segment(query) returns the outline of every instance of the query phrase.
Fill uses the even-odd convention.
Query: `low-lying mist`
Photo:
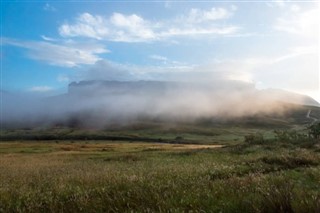
[[[288,106],[278,100],[287,101],[282,98],[290,99],[290,97],[276,92],[262,91],[255,89],[253,84],[249,84],[236,81],[222,81],[201,83],[145,81],[117,82],[119,81],[84,81],[77,83],[71,83],[67,94],[52,97],[42,98],[38,98],[26,96],[16,96],[8,93],[2,92],[2,110],[1,123],[4,128],[16,128],[52,126],[62,126],[81,127],[104,128],[114,125],[125,125],[137,121],[147,120],[167,122],[192,122],[202,119],[223,120],[266,114],[275,114],[280,115],[284,113],[288,110]],[[292,95],[291,102],[304,103],[306,96]]]

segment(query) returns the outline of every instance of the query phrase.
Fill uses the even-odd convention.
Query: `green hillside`
[[[279,129],[298,129],[304,132],[308,125],[312,122],[312,119],[306,117],[310,109],[310,116],[316,118],[320,117],[320,108],[311,106],[285,105],[290,109],[286,113],[278,114],[263,114],[247,117],[222,119],[212,118],[208,118],[198,119],[192,122],[172,122],[157,120],[142,120],[129,123],[122,125],[110,125],[100,129],[88,128],[72,128],[65,126],[53,126],[41,127],[30,129],[5,129],[1,130],[1,138],[4,140],[49,140],[53,141],[62,140],[98,140],[121,141],[142,141],[149,142],[180,143],[226,143],[235,142],[243,140],[244,135],[259,132],[263,133],[267,137],[274,137],[273,131]]]

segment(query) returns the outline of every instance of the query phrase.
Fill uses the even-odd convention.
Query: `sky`
[[[1,90],[48,95],[66,92],[69,82],[85,80],[108,80],[129,81],[133,80],[198,81],[237,80],[255,84],[258,89],[278,88],[309,95],[320,102],[319,75],[319,30],[320,10],[318,1],[120,1],[27,1],[1,0]]]

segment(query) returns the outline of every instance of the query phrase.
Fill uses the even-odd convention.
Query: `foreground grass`
[[[167,144],[147,143],[107,142],[58,141],[54,142],[0,142],[0,212],[176,212],[199,211],[210,212],[320,212],[320,160],[319,143],[306,144],[271,143],[256,145],[237,144],[236,146],[217,147],[201,146],[190,146],[182,144]]]

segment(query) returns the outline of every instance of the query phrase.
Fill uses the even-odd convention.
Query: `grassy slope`
[[[271,132],[275,129],[287,129],[299,127],[303,130],[311,121],[305,116],[310,108],[311,110],[310,116],[316,117],[320,118],[320,108],[307,106],[293,106],[294,110],[291,110],[284,114],[260,115],[235,119],[224,120],[200,119],[192,123],[175,123],[156,121],[143,121],[122,125],[112,125],[99,130],[97,129],[88,129],[61,127],[44,127],[32,129],[5,129],[1,130],[0,135],[2,140],[88,140],[124,140],[154,142],[175,142],[176,137],[180,137],[180,142],[189,143],[227,143],[241,140],[245,134],[257,132],[265,133],[267,137],[271,137]],[[293,108],[290,104],[287,108]]]
[[[125,140],[155,142],[163,140],[165,142],[171,142],[177,137],[182,137],[191,142],[207,141],[208,138],[213,141],[220,140],[220,136],[234,135],[228,139],[234,140],[242,138],[244,134],[260,131],[265,132],[271,131],[275,129],[289,129],[298,126],[302,127],[307,125],[312,121],[305,116],[310,108],[311,110],[310,116],[320,118],[320,107],[305,106],[285,105],[289,110],[283,114],[259,115],[248,117],[221,119],[207,118],[199,119],[193,122],[171,122],[143,120],[121,125],[113,125],[107,126],[101,129],[75,128],[70,128],[61,126],[57,127],[42,127],[31,129],[1,129],[0,134],[2,140],[77,140],[81,139],[96,140]]]

